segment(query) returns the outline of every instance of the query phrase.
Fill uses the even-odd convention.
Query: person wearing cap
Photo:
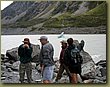
[[[67,73],[70,78],[70,75],[67,68],[66,67],[64,63],[64,53],[67,47],[67,41],[66,40],[62,40],[61,43],[61,48],[62,48],[60,53],[59,62],[60,60],[60,65],[58,73],[55,81],[58,82],[58,80],[60,80],[62,76],[62,74],[64,71],[65,69]]]
[[[42,47],[40,53],[40,60],[41,70],[43,77],[43,83],[52,83],[52,81],[54,70],[54,61],[53,57],[54,53],[54,49],[52,45],[53,44],[50,44],[47,37],[45,36],[41,36],[39,40],[40,40]]]
[[[31,83],[32,79],[32,67],[31,62],[32,58],[31,54],[32,56],[32,49],[33,51],[31,44],[29,40],[29,38],[25,38],[23,42],[24,43],[20,45],[18,49],[18,54],[20,58],[20,64],[19,68],[20,82],[23,83],[24,83],[25,72],[27,75],[27,79],[28,83]]]

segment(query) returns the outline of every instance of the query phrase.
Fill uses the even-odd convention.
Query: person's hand
[[[29,48],[29,45],[28,44],[24,44],[23,47],[26,48],[24,47]]]

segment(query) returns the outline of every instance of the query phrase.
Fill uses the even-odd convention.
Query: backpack
[[[78,46],[75,46],[75,48],[71,50],[71,58],[70,58],[72,63],[75,65],[80,64],[82,64],[83,60],[81,55],[80,54],[80,49],[79,51]]]

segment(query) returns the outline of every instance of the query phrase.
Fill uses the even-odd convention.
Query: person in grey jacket
[[[54,49],[52,45],[53,44],[50,44],[47,37],[45,36],[41,36],[39,40],[40,40],[42,47],[40,53],[40,60],[41,70],[43,77],[43,83],[51,83],[52,81],[54,69],[54,61],[53,57],[54,53]]]

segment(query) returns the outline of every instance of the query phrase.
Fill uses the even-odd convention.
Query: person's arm
[[[68,66],[69,61],[68,50],[66,49],[64,53],[64,64]]]
[[[64,55],[63,50],[61,50],[59,59],[60,63],[62,63],[64,59]]]
[[[41,50],[39,56],[40,66],[42,66],[42,60],[43,62],[42,53]]]
[[[23,45],[20,45],[18,49],[18,54],[20,57],[23,56]]]
[[[43,60],[43,45],[40,51],[39,57],[40,63],[40,65],[41,75],[44,69]]]

